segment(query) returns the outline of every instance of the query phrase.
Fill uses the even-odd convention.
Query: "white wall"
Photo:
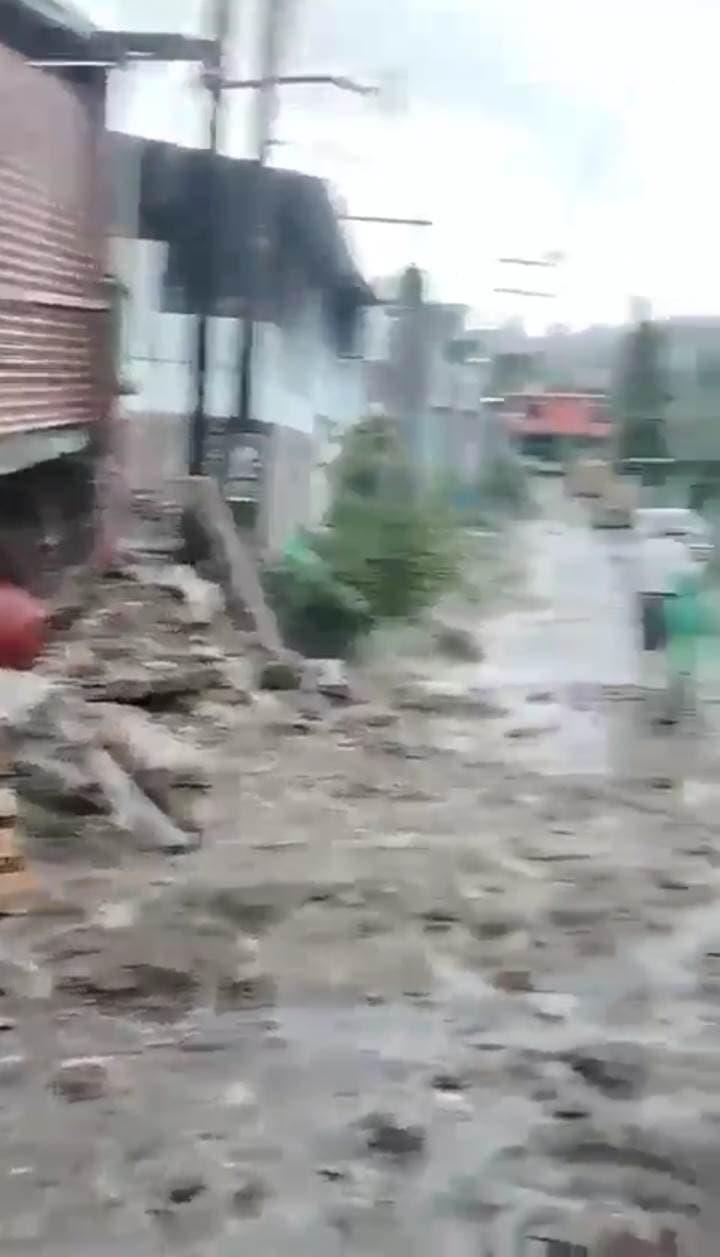
[[[364,365],[360,358],[338,358],[326,326],[319,294],[306,292],[294,313],[289,313],[282,324],[257,324],[253,370],[253,409],[255,417],[305,440],[301,445],[289,439],[273,443],[279,458],[297,460],[297,477],[308,479],[309,485],[293,484],[293,467],[280,469],[272,481],[284,486],[277,496],[288,497],[290,484],[297,489],[294,514],[286,512],[288,522],[319,523],[327,503],[328,432],[340,432],[367,413]],[[195,368],[197,325],[195,316],[159,312],[167,246],[149,241],[114,239],[111,243],[111,266],[130,292],[125,312],[122,375],[135,391],[122,399],[122,411],[127,419],[127,460],[131,482],[139,487],[149,487],[163,478],[183,474],[187,465],[188,421],[195,405]],[[210,320],[207,375],[209,415],[226,418],[237,412],[239,386],[238,361],[241,329],[238,320],[218,318]],[[268,536],[276,536],[278,529],[268,524]]]
[[[285,318],[282,324],[264,323],[257,326],[254,380],[256,417],[312,435],[318,417],[329,419],[332,423],[345,427],[358,420],[367,410],[363,364],[360,358],[338,358],[324,318],[319,294],[307,293],[299,309]]]

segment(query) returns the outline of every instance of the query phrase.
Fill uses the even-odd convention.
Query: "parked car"
[[[696,512],[687,508],[659,507],[636,509],[634,521],[636,530],[644,537],[670,536],[681,539],[697,557],[709,559],[714,551],[714,542],[712,532],[706,521]]]

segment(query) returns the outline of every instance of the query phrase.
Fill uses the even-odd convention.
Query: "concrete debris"
[[[431,623],[431,630],[434,643],[438,652],[455,661],[469,663],[480,662],[485,658],[485,653],[473,630],[454,624],[444,622],[435,617]]]
[[[276,655],[283,647],[275,619],[266,602],[254,559],[240,536],[231,512],[215,480],[205,477],[188,477],[178,485],[184,500],[184,527],[186,546],[190,560],[195,564],[204,563],[213,579],[223,590],[229,612],[239,626],[251,628],[256,634],[263,650]]]
[[[52,680],[35,672],[22,672],[6,669],[0,669],[0,728],[15,730],[24,728],[42,711],[50,700],[55,687]]]
[[[107,1063],[99,1058],[86,1057],[66,1060],[55,1073],[52,1080],[52,1087],[62,1098],[71,1103],[97,1100],[102,1098],[107,1092],[109,1083],[109,1073]]]
[[[188,623],[194,626],[210,626],[224,608],[224,599],[221,591],[217,585],[198,576],[191,566],[174,564],[153,566],[149,565],[137,566],[130,569],[130,575],[141,584],[166,590],[178,598],[185,610]]]
[[[23,1082],[28,1072],[28,1062],[26,1057],[19,1053],[14,1054],[0,1055],[0,1087],[6,1086],[14,1087]]]
[[[151,797],[162,796],[174,785],[208,787],[211,779],[210,766],[205,753],[186,739],[180,737],[160,724],[145,712],[129,706],[116,704],[101,706],[98,736],[101,743]]]
[[[474,688],[463,688],[450,684],[419,680],[414,682],[407,682],[395,687],[394,698],[399,709],[412,710],[431,714],[453,716],[471,715],[481,718],[498,718],[507,715],[506,709],[499,704],[493,694]]]
[[[259,677],[259,687],[264,690],[279,692],[296,690],[300,688],[302,681],[302,666],[293,659],[284,659],[280,657],[268,661],[262,666]]]
[[[235,1214],[241,1218],[258,1217],[261,1213],[269,1193],[268,1187],[265,1181],[259,1174],[248,1172],[242,1176],[238,1186],[234,1190],[232,1194],[232,1207]]]
[[[200,836],[181,829],[149,799],[119,764],[105,751],[97,749],[90,752],[88,762],[94,777],[103,793],[114,821],[120,830],[128,834],[141,850],[159,850],[169,854],[180,854],[196,848]]]
[[[321,659],[310,661],[306,666],[306,675],[318,692],[334,702],[346,703],[353,701],[354,695],[353,687],[348,674],[347,665],[341,659]]]
[[[117,661],[115,666],[104,675],[88,677],[84,687],[88,699],[141,705],[166,702],[185,695],[201,694],[221,680],[221,674],[216,664],[185,656],[147,661],[141,665],[129,660]]]
[[[24,743],[16,756],[15,763],[18,779],[18,788],[23,796],[40,805],[56,811],[83,815],[104,811],[103,795],[97,779],[91,769],[77,753],[77,748],[61,743],[53,745],[49,740],[42,743],[30,742]]]
[[[362,1120],[361,1127],[366,1133],[368,1150],[375,1153],[398,1159],[415,1158],[425,1150],[426,1138],[425,1132],[420,1125],[405,1125],[392,1115],[384,1113],[377,1112],[370,1114]]]

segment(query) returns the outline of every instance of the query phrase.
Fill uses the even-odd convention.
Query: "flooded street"
[[[134,855],[90,868],[82,848],[39,868],[56,892],[53,912],[4,922],[0,928],[0,1214],[4,1254],[106,1255],[359,1254],[536,1257],[533,1234],[580,1244],[628,1231],[654,1239],[667,1227],[692,1256],[705,1253],[698,1225],[713,1234],[720,1039],[720,861],[712,780],[718,750],[712,736],[689,731],[673,743],[650,732],[638,684],[632,608],[615,534],[592,534],[571,507],[523,525],[517,539],[528,575],[512,606],[490,615],[465,609],[487,654],[478,665],[409,660],[383,692],[368,678],[370,702],[343,705],[319,719],[299,715],[289,698],[265,694],[243,709],[216,756],[221,769],[213,830],[201,850],[181,856]]]

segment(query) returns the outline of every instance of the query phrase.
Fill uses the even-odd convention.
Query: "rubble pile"
[[[118,831],[138,849],[180,853],[197,846],[214,822],[213,793],[217,778],[212,754],[244,719],[262,691],[281,691],[291,707],[274,713],[275,724],[293,722],[304,730],[334,706],[350,703],[354,694],[340,661],[315,661],[310,665],[284,651],[268,652],[251,632],[237,629],[228,616],[221,589],[188,566],[145,558],[98,582],[71,625],[56,634],[34,674],[7,673],[0,699],[0,722],[9,728],[15,785],[21,797],[26,828],[48,854],[58,856],[69,848],[88,854],[98,842],[119,852]]]
[[[210,823],[213,780],[210,747],[225,737],[238,712],[251,703],[255,675],[260,676],[265,658],[247,634],[239,634],[226,618],[221,590],[183,565],[148,562],[131,566],[95,585],[92,599],[65,632],[56,635],[34,674],[5,673],[0,693],[0,723],[6,728],[13,783],[20,797],[25,826],[43,854],[93,846],[100,836],[117,844],[118,832],[132,837],[137,847],[175,853],[195,847]]]

